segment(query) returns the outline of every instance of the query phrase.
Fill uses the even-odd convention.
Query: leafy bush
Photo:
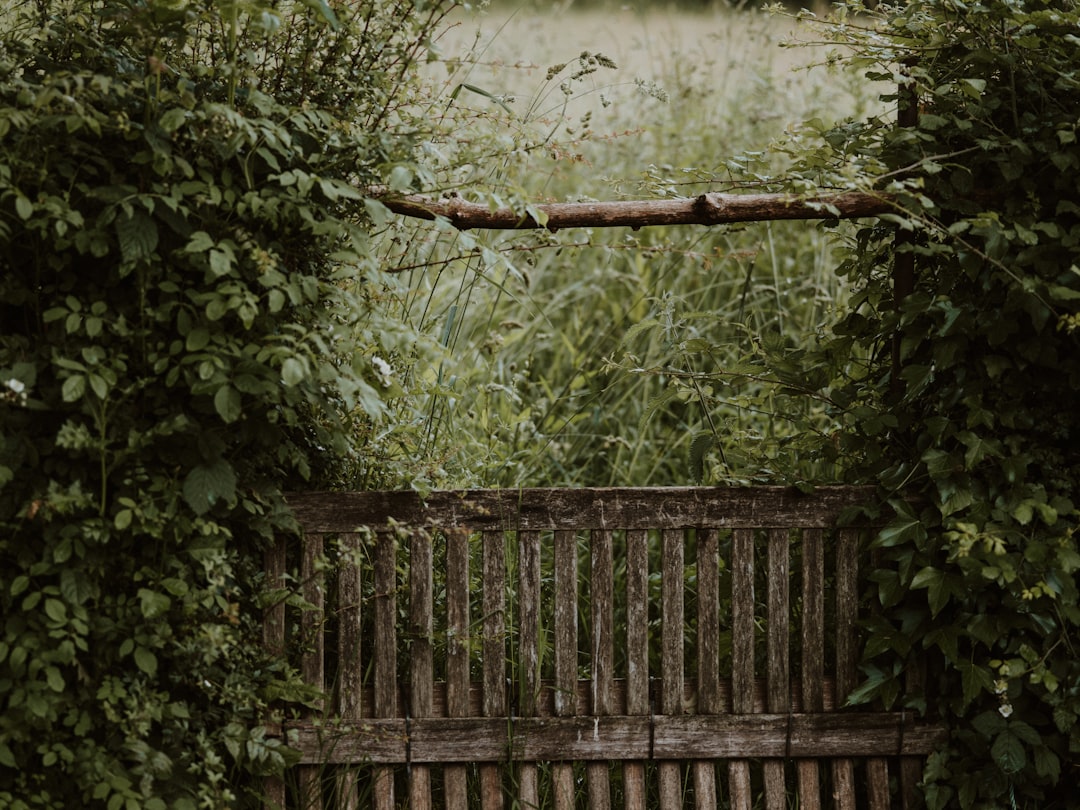
[[[381,417],[387,390],[379,357],[392,351],[395,331],[382,331],[365,278],[376,272],[365,233],[368,206],[358,188],[374,182],[408,183],[408,143],[395,107],[440,6],[359,2],[334,11],[325,3],[157,3],[88,1],[24,4],[3,14],[0,44],[0,616],[0,805],[8,807],[225,807],[255,796],[259,774],[281,771],[287,752],[258,729],[274,701],[304,699],[293,672],[260,650],[261,545],[273,535],[295,529],[281,494],[289,485],[331,483],[358,463],[348,440]]]
[[[972,1],[917,0],[882,12],[873,26],[844,15],[827,28],[837,41],[852,47],[871,78],[909,83],[919,111],[916,125],[898,128],[890,119],[851,123],[824,134],[829,147],[802,163],[804,176],[822,184],[843,185],[852,177],[873,176],[876,189],[900,195],[901,212],[859,232],[843,271],[856,283],[855,304],[818,360],[843,372],[826,393],[847,419],[847,430],[819,450],[846,455],[853,476],[878,479],[889,492],[922,498],[923,507],[908,508],[878,539],[881,568],[873,574],[880,614],[875,620],[863,697],[896,698],[912,652],[931,651],[925,695],[915,706],[945,719],[952,730],[951,744],[928,764],[926,797],[930,807],[1073,807],[1080,773],[1080,659],[1076,645],[1080,623],[1076,494],[1080,481],[1080,423],[1072,406],[1080,389],[1080,145],[1077,141],[1080,84],[1080,7],[1068,0]],[[915,256],[914,288],[895,305],[891,274],[894,253]],[[901,110],[913,102],[901,93]]]

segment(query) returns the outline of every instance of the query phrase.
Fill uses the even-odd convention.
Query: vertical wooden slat
[[[789,648],[790,616],[789,573],[789,530],[773,528],[769,531],[767,583],[767,710],[775,714],[788,714],[790,710],[790,671]],[[765,804],[767,810],[784,810],[786,803],[785,764],[783,760],[766,760],[764,764]]]
[[[643,716],[650,713],[649,696],[648,613],[648,533],[643,530],[631,530],[626,533],[626,614],[627,618],[626,639],[627,646],[626,701],[626,714]],[[625,762],[624,767],[625,810],[646,810],[645,767],[644,762]]]
[[[554,607],[555,677],[554,709],[556,716],[562,717],[575,715],[578,655],[577,620],[577,558],[576,535],[573,531],[556,531],[554,541],[554,579],[555,601]],[[552,764],[556,810],[573,810],[575,789],[572,762],[558,762]]]
[[[506,712],[505,575],[505,537],[501,531],[488,531],[483,533],[482,544],[483,594],[482,598],[483,620],[482,666],[483,670],[483,715],[489,717],[505,716]],[[481,803],[484,810],[502,810],[503,797],[499,764],[485,763],[480,766],[481,788]]]
[[[903,810],[912,810],[920,805],[918,784],[922,779],[925,760],[920,757],[903,757],[900,762],[900,792]],[[909,659],[905,674],[905,688],[908,695],[919,695],[923,693],[925,678],[924,666],[926,661],[920,658]]]
[[[518,538],[519,587],[518,591],[520,648],[519,712],[524,718],[537,715],[538,698],[540,688],[539,649],[541,580],[540,559],[540,541],[538,532],[521,531]],[[518,785],[519,804],[523,810],[539,810],[538,770],[535,763],[525,762],[520,767]]]
[[[380,718],[393,718],[397,711],[397,666],[396,593],[397,589],[396,572],[396,535],[391,532],[380,532],[376,539],[374,570],[374,643],[373,647],[374,663],[374,716]],[[374,798],[376,810],[392,810],[395,803],[393,767],[381,766],[376,768],[374,782]]]
[[[338,571],[338,672],[335,710],[346,724],[354,723],[362,719],[363,664],[361,656],[361,617],[362,569],[359,563],[360,535],[353,533],[342,536],[342,559]],[[341,810],[359,810],[356,770],[342,768],[337,775],[337,795]]]
[[[301,635],[304,641],[304,652],[301,658],[301,675],[305,683],[320,691],[325,690],[324,645],[324,575],[322,563],[324,537],[320,533],[304,536],[300,573],[302,598],[313,607],[302,611],[300,622]],[[307,765],[298,767],[298,785],[302,806],[307,810],[318,810],[323,806],[320,782],[320,765]],[[312,714],[322,712],[323,706],[319,700],[315,705]]]
[[[447,712],[450,717],[465,717],[469,714],[470,655],[469,628],[470,624],[469,565],[469,533],[464,529],[447,530],[446,577],[447,630]],[[444,770],[446,810],[468,807],[467,768],[461,765],[447,765]]]
[[[814,713],[824,710],[824,576],[824,546],[821,529],[808,529],[803,531],[802,544],[802,669],[801,686],[803,711]],[[816,760],[800,760],[798,764],[799,800],[800,810],[820,810],[820,781],[819,767]]]
[[[697,713],[706,715],[719,713],[722,709],[719,688],[720,675],[719,666],[719,555],[717,534],[715,530],[699,530],[697,537],[697,597],[698,607],[697,628],[698,650],[698,694]],[[707,760],[694,763],[695,804],[698,810],[714,810],[717,806],[716,776],[714,762]]]
[[[888,781],[888,767],[887,760],[883,758],[871,758],[866,762],[868,810],[890,810],[890,797]]]
[[[734,529],[732,543],[732,707],[735,714],[747,714],[754,711],[754,636],[755,632],[754,609],[754,533],[752,529]],[[732,760],[729,766],[730,778],[730,803],[732,810],[750,810],[752,803],[749,763],[745,760]]]
[[[410,637],[409,658],[410,680],[410,711],[413,718],[431,717],[433,710],[434,665],[432,643],[434,630],[433,609],[433,557],[431,536],[423,530],[413,530],[410,541],[409,581],[410,585]],[[425,765],[410,765],[409,798],[411,810],[432,810],[430,767]]]
[[[591,693],[592,711],[595,716],[611,715],[615,709],[613,697],[614,681],[614,653],[613,642],[614,588],[612,536],[610,531],[594,530],[590,538],[591,561],[590,569],[591,641]],[[611,803],[609,769],[607,761],[590,762],[586,768],[590,810],[609,810]]]
[[[842,706],[855,686],[857,657],[855,630],[858,607],[857,580],[858,570],[858,534],[850,529],[839,531],[836,556],[836,648],[837,660],[835,705]],[[852,759],[844,758],[833,761],[833,775],[835,806],[840,810],[854,810],[855,804],[854,770]]]
[[[682,706],[684,670],[683,640],[684,624],[684,539],[682,531],[665,529],[661,535],[661,590],[662,678],[661,711],[665,716],[683,714]],[[675,761],[661,761],[658,766],[660,809],[673,810],[682,807],[680,762]]]
[[[283,657],[285,653],[285,598],[277,598],[264,610],[263,623],[263,639],[267,654],[271,657]],[[284,587],[283,579],[286,567],[286,543],[284,539],[275,539],[264,555],[264,566],[267,591],[275,591]],[[269,777],[264,780],[264,807],[268,810],[284,810],[286,797],[284,780],[278,777]],[[272,732],[280,733],[280,725],[274,720]]]

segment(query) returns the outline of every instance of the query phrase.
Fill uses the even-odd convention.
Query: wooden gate
[[[942,734],[909,713],[843,707],[857,679],[859,566],[866,563],[862,529],[836,527],[841,517],[872,496],[865,488],[822,488],[809,495],[778,487],[434,492],[424,499],[404,492],[305,494],[289,498],[306,533],[301,543],[279,543],[266,560],[269,585],[297,590],[308,607],[294,612],[279,602],[266,613],[265,632],[269,647],[295,657],[307,681],[327,696],[311,712],[274,726],[303,757],[286,783],[270,784],[271,803],[284,807],[532,808],[788,808],[884,808],[909,805],[925,758]]]

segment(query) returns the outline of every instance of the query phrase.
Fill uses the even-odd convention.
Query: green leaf
[[[64,402],[75,402],[82,398],[85,392],[86,386],[86,379],[84,375],[80,374],[69,376],[64,382],[61,389],[62,398]]]
[[[81,605],[95,593],[94,581],[87,576],[86,572],[70,567],[65,567],[60,573],[60,594],[69,604]]]
[[[1022,770],[1027,761],[1026,753],[1021,739],[1007,728],[996,737],[991,748],[991,756],[1000,769],[1008,774],[1013,774]]]
[[[242,414],[241,396],[240,392],[230,385],[224,385],[215,392],[214,401],[215,409],[224,422],[232,423],[238,420]]]
[[[926,539],[926,531],[919,519],[915,517],[899,518],[891,523],[879,532],[874,542],[875,546],[884,548],[896,546],[909,542],[920,543]]]
[[[281,372],[282,380],[286,386],[292,387],[303,381],[309,374],[307,365],[302,358],[294,357],[288,357],[282,364]]]
[[[217,249],[212,249],[209,253],[209,263],[210,269],[215,277],[221,277],[229,274],[232,269],[232,261],[230,256],[225,251]]]
[[[116,529],[121,531],[125,530],[132,524],[133,512],[131,509],[121,509],[116,515],[114,519],[114,525]]]
[[[338,31],[340,24],[333,10],[325,0],[302,0],[303,3],[310,8],[317,10],[323,17],[333,30]]]
[[[207,232],[199,230],[194,233],[185,247],[185,251],[189,253],[201,253],[209,251],[215,246],[215,242]]]
[[[67,621],[67,612],[66,605],[60,600],[53,598],[45,599],[44,608],[46,614],[52,622],[62,623]]]
[[[183,496],[186,503],[199,515],[206,514],[218,501],[231,501],[235,498],[236,484],[236,476],[231,466],[223,459],[218,459],[212,463],[198,466],[191,470],[185,478],[183,486]]]
[[[140,645],[135,647],[134,652],[134,659],[137,667],[147,675],[152,677],[156,675],[158,663],[156,657],[152,651]]]
[[[140,605],[143,616],[148,619],[154,619],[168,612],[171,606],[171,599],[164,594],[145,588],[140,588],[138,594],[140,601]]]
[[[122,257],[126,262],[131,262],[148,259],[152,256],[158,245],[158,231],[154,220],[142,210],[135,209],[130,216],[126,217],[122,215],[116,219],[116,230]]]
[[[159,124],[166,133],[173,133],[183,124],[189,114],[188,111],[182,108],[174,108],[165,112],[159,120]]]
[[[34,211],[34,205],[25,195],[17,194],[15,202],[15,207],[17,215],[23,220],[29,220]]]
[[[62,693],[65,688],[65,682],[58,668],[54,666],[49,666],[45,668],[46,682],[51,690],[58,693]]]
[[[982,691],[991,689],[993,685],[993,679],[991,673],[982,667],[966,662],[957,662],[961,673],[963,693],[963,706],[967,705],[979,695]]]
[[[696,484],[700,484],[704,477],[704,459],[707,452],[712,448],[714,440],[711,433],[698,433],[692,439],[689,452],[689,472],[691,480]]]
[[[30,583],[29,577],[24,574],[20,574],[13,579],[10,588],[10,595],[14,597],[19,595],[27,589]]]

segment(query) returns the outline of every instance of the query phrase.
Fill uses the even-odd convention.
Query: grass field
[[[812,223],[780,223],[714,228],[577,229],[557,233],[457,233],[445,227],[399,221],[382,233],[389,276],[387,302],[405,322],[431,338],[411,356],[396,358],[412,397],[403,398],[397,424],[371,450],[382,457],[406,458],[412,485],[632,485],[775,480],[793,465],[782,457],[784,443],[796,429],[829,429],[827,417],[805,401],[788,400],[760,379],[764,352],[794,357],[814,340],[845,292],[833,272],[837,234]],[[519,9],[496,6],[480,14],[460,12],[437,42],[440,58],[425,67],[427,111],[437,126],[419,151],[418,170],[434,191],[452,190],[497,204],[560,200],[671,197],[716,191],[783,187],[784,150],[773,145],[813,136],[801,122],[878,114],[878,91],[856,77],[804,66],[828,60],[824,48],[781,48],[786,40],[814,38],[787,18],[753,10],[674,11]],[[828,479],[834,472],[803,459],[796,477]]]

